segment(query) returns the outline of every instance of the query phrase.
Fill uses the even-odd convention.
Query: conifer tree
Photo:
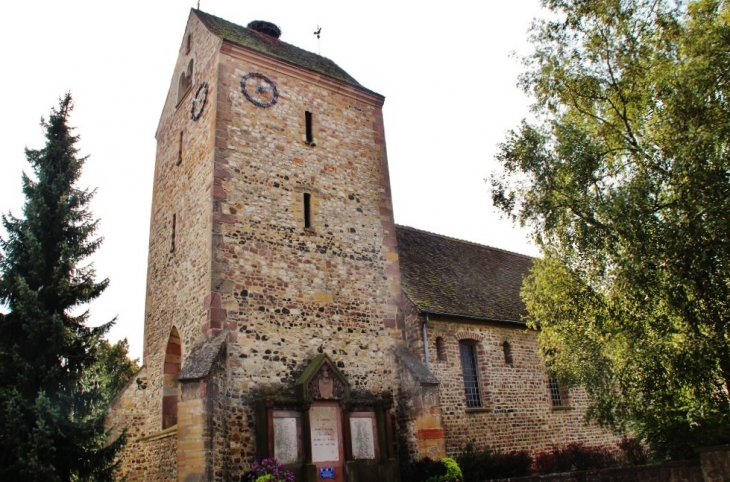
[[[94,236],[99,222],[93,219],[88,207],[93,191],[79,189],[75,186],[86,158],[78,156],[77,139],[67,122],[73,105],[71,95],[66,93],[47,121],[40,121],[46,136],[46,146],[39,150],[26,149],[26,156],[34,171],[34,178],[24,175],[22,179],[25,202],[22,219],[6,214],[2,219],[7,235],[0,242],[0,303],[5,313],[0,315],[0,480],[49,481],[113,480],[116,454],[123,444],[123,437],[110,441],[104,427],[104,418],[108,401],[104,387],[87,374],[97,363],[99,346],[113,321],[96,328],[88,327],[89,312],[78,309],[103,293],[109,280],[95,281],[95,271],[86,259],[98,249],[102,239]]]

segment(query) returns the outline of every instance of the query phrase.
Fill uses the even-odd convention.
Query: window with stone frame
[[[185,55],[189,55],[191,51],[192,45],[192,33],[189,33],[186,38],[186,44]]]
[[[447,356],[445,342],[442,337],[436,337],[436,346],[437,362],[447,362]]]
[[[559,380],[551,368],[553,363],[552,361],[555,355],[555,351],[551,349],[544,352],[545,363],[548,373],[548,391],[551,407],[556,408],[563,408],[568,406],[568,391],[563,387],[561,385]]]
[[[179,105],[188,92],[192,89],[193,78],[194,68],[194,59],[190,59],[190,60],[185,71],[181,72],[178,83],[177,101],[176,104]]]
[[[556,377],[550,376],[548,379],[548,384],[549,388],[550,398],[552,406],[562,406],[562,399],[560,391],[560,386]]]
[[[548,386],[551,405],[554,408],[568,407],[568,394],[567,390],[562,387],[557,377],[553,375],[549,375],[548,380]]]
[[[316,145],[314,140],[313,133],[313,116],[311,112],[305,110],[305,141],[308,145],[312,146]]]
[[[479,385],[478,363],[477,352],[477,346],[475,342],[471,340],[461,340],[459,343],[462,372],[466,403],[466,408],[480,408],[483,406],[481,393]]]
[[[302,210],[303,208],[304,226],[305,230],[313,230],[312,223],[311,200],[311,194],[304,192],[303,195],[303,203]]]
[[[504,341],[502,345],[504,357],[505,364],[510,365],[514,364],[513,363],[513,358],[510,344],[508,341]]]
[[[174,252],[175,250],[176,245],[177,227],[177,219],[176,214],[173,214],[171,222],[171,229],[170,248],[170,252]]]
[[[181,340],[178,330],[173,326],[171,330],[166,348],[163,370],[162,429],[167,429],[177,424],[179,389],[179,383],[177,378],[181,365]]]
[[[182,164],[183,155],[184,139],[184,131],[181,131],[179,135],[178,152],[178,157],[176,162],[176,166]]]

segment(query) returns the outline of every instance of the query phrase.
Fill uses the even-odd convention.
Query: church
[[[277,25],[256,20],[243,27],[195,9],[191,11],[156,134],[157,145],[147,278],[143,368],[113,403],[108,420],[114,431],[127,430],[128,442],[122,457],[122,475],[132,481],[238,481],[254,461],[274,457],[294,472],[298,481],[398,481],[402,462],[427,456],[436,459],[457,453],[469,443],[478,448],[539,451],[573,442],[606,446],[615,444],[615,436],[582,420],[587,401],[582,390],[563,390],[541,365],[535,331],[526,328],[519,290],[533,260],[529,257],[394,224],[382,112],[384,97],[366,88],[328,59],[282,42]]]

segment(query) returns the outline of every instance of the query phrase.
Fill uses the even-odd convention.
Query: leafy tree
[[[98,360],[88,372],[88,379],[87,383],[97,383],[103,390],[107,399],[111,400],[123,389],[139,370],[138,360],[133,360],[128,357],[129,343],[124,339],[112,344],[106,340],[101,340],[97,346],[98,352]]]
[[[42,150],[26,150],[26,156],[34,171],[35,180],[23,174],[24,219],[2,216],[7,238],[0,240],[0,304],[5,305],[5,313],[0,316],[0,480],[52,481],[111,480],[116,466],[115,458],[124,441],[122,436],[109,442],[104,426],[104,418],[108,400],[103,383],[94,382],[87,374],[96,366],[103,337],[113,322],[94,328],[88,326],[89,311],[78,312],[79,307],[98,297],[107,286],[108,280],[96,282],[93,266],[81,264],[98,249],[101,240],[94,237],[98,222],[93,220],[87,206],[94,192],[75,188],[85,159],[77,157],[76,138],[67,123],[72,107],[72,98],[68,93],[51,112],[49,120],[40,122],[45,130],[46,144]]]
[[[649,443],[659,456],[688,456],[695,446],[730,441],[730,218],[730,4],[721,0],[542,0],[553,17],[534,23],[531,39],[536,51],[524,61],[527,68],[519,83],[534,99],[534,119],[508,134],[497,157],[504,171],[491,177],[493,201],[510,217],[531,229],[543,255],[524,284],[523,293],[532,326],[541,328],[539,336],[546,363],[565,384],[585,386],[591,402],[588,416],[618,430],[632,430]]]

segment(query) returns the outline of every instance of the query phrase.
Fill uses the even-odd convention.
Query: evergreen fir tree
[[[23,174],[24,219],[7,215],[2,218],[7,234],[0,242],[0,304],[4,305],[5,314],[0,314],[0,480],[35,481],[83,481],[112,480],[116,464],[116,455],[124,442],[122,436],[111,442],[103,424],[108,401],[107,390],[88,373],[97,363],[101,338],[109,329],[113,321],[96,328],[88,327],[88,311],[78,312],[79,308],[99,296],[108,284],[108,280],[96,281],[93,267],[84,261],[98,249],[102,239],[94,236],[99,222],[93,219],[88,207],[93,191],[75,188],[86,158],[77,156],[77,139],[67,122],[73,105],[70,94],[66,94],[48,120],[40,122],[45,130],[46,146],[39,150],[26,149],[26,156],[35,174],[34,179]]]

